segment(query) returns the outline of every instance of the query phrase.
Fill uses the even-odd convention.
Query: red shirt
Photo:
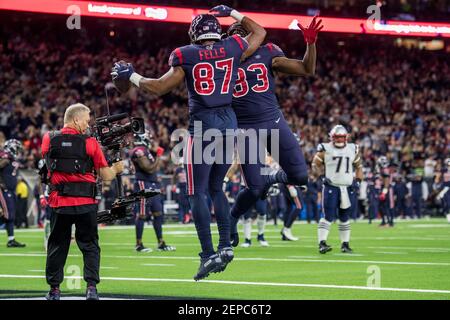
[[[53,191],[48,198],[48,202],[51,207],[79,206],[84,205],[96,204],[98,202],[94,198],[84,197],[76,197],[58,196],[57,191]],[[95,138],[91,137],[86,139],[86,154],[93,159],[94,167],[97,172],[101,168],[109,166],[99,144]],[[96,183],[96,178],[93,173],[78,174],[74,174],[59,172],[53,172],[51,179],[51,183],[55,185],[66,182],[83,182]],[[43,138],[41,149],[43,158],[49,150],[50,144],[50,140],[49,133],[46,133]],[[79,134],[79,132],[72,128],[63,128],[59,131],[64,134]]]

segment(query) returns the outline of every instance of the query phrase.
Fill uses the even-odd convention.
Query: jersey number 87
[[[209,63],[203,62],[197,64],[193,67],[192,71],[194,82],[194,88],[197,94],[202,95],[212,95],[215,89],[214,72],[214,67]],[[220,94],[228,94],[230,89],[231,75],[233,68],[233,58],[228,58],[230,59],[220,60],[215,62],[215,68],[220,70],[224,70],[225,74],[223,82],[221,88]]]

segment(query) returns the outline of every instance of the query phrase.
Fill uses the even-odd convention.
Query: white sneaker
[[[251,240],[247,239],[245,239],[245,242],[241,244],[241,248],[242,247],[246,248],[251,246]]]
[[[447,220],[450,224],[450,214],[447,214],[446,216],[447,218]]]
[[[292,233],[290,228],[286,228],[284,227],[281,232],[282,238],[282,240],[295,241],[299,240],[299,238],[292,235]]]
[[[258,235],[258,242],[259,242],[261,246],[266,247],[270,246],[269,245],[269,243],[265,240],[264,235],[265,234],[260,234],[262,235]]]

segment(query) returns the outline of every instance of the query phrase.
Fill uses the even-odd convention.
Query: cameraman
[[[46,272],[46,279],[51,289],[46,296],[46,300],[59,300],[60,296],[59,285],[63,282],[64,268],[70,245],[72,224],[76,224],[76,231],[75,236],[77,244],[83,255],[84,265],[84,279],[87,283],[86,300],[98,300],[96,285],[99,281],[100,249],[98,242],[97,218],[98,204],[95,199],[97,172],[105,184],[111,183],[115,176],[123,171],[123,165],[122,161],[114,163],[110,168],[99,144],[94,137],[87,135],[90,119],[90,109],[85,105],[78,103],[68,107],[65,112],[64,119],[64,127],[59,131],[54,131],[44,135],[42,143],[42,154],[45,159],[48,170],[47,177],[49,181],[50,191],[48,202],[51,209],[51,231],[48,241]]]

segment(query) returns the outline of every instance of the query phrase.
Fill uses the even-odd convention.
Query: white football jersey
[[[349,186],[352,184],[354,177],[354,165],[358,152],[359,146],[353,143],[347,143],[344,148],[338,148],[333,145],[333,143],[321,143],[318,147],[318,152],[324,151],[324,157],[325,177],[329,179],[332,184],[339,186]]]

